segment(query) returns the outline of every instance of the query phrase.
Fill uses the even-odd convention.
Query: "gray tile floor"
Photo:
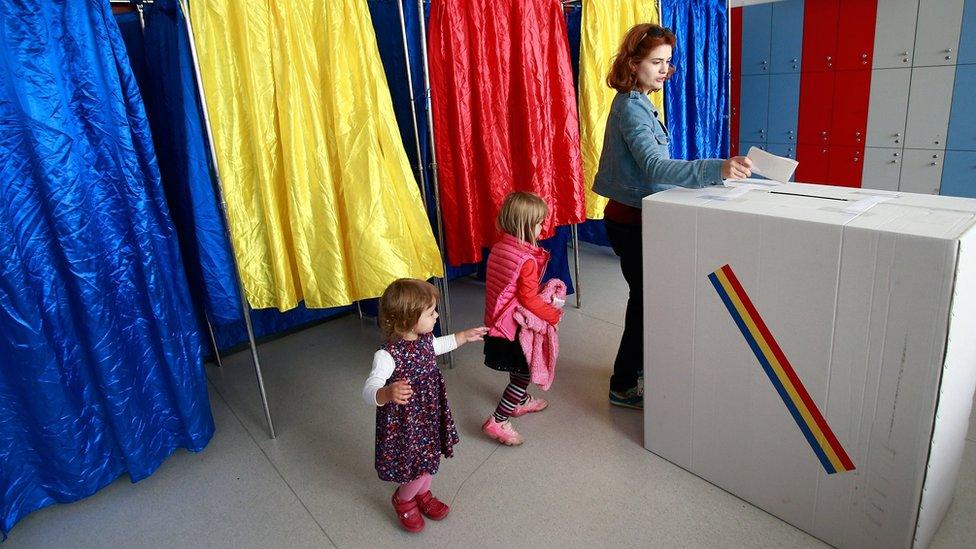
[[[610,407],[606,401],[607,380],[621,329],[625,287],[614,257],[605,249],[587,246],[582,249],[584,309],[569,309],[561,329],[561,354],[557,380],[548,394],[550,410],[515,421],[528,441],[518,449],[500,446],[482,436],[479,429],[505,383],[503,375],[481,366],[481,345],[468,345],[455,353],[455,369],[444,370],[461,438],[456,458],[444,461],[432,489],[453,508],[444,523],[430,522],[422,535],[401,532],[388,502],[393,487],[378,480],[373,469],[373,410],[361,402],[360,391],[378,340],[375,328],[352,315],[261,345],[266,380],[279,435],[275,441],[268,439],[247,352],[225,358],[223,369],[207,366],[217,433],[203,453],[177,452],[153,476],[135,485],[123,478],[85,501],[48,508],[32,514],[15,527],[3,547],[386,547],[410,543],[424,546],[697,547],[821,547],[821,542],[642,449],[642,414]],[[976,534],[976,426],[974,418],[955,500],[937,536],[933,547],[970,547]],[[456,328],[478,325],[483,305],[483,286],[471,279],[451,284]]]

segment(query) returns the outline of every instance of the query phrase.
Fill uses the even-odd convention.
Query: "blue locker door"
[[[769,98],[769,75],[749,75],[741,78],[740,106],[740,128],[739,137],[740,141],[766,143],[767,139],[767,133]],[[740,149],[740,154],[744,154]]]
[[[976,64],[976,0],[966,0],[964,8],[957,61],[958,64]]]
[[[968,65],[958,65],[956,69],[946,148],[952,150],[961,150],[976,151],[976,100],[972,97],[976,89],[976,65],[970,64]]]
[[[770,4],[761,4],[742,7],[742,40],[741,75],[769,74],[771,42],[771,16],[772,10]]]
[[[804,0],[785,0],[771,4],[771,69],[772,74],[791,73],[797,73],[801,70]]]
[[[976,198],[976,151],[946,151],[940,190],[940,195],[972,198]]]
[[[769,98],[767,142],[772,143],[778,143],[795,145],[797,140],[797,128],[799,108],[800,74],[775,74],[769,76]]]

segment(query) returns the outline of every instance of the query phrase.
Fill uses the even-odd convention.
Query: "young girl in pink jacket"
[[[520,305],[554,327],[562,317],[562,311],[539,297],[540,281],[549,259],[549,253],[536,245],[543,222],[548,214],[548,208],[540,196],[527,192],[515,192],[507,196],[498,215],[497,224],[503,234],[500,240],[493,245],[487,262],[485,324],[489,330],[484,344],[485,364],[492,369],[509,373],[509,382],[494,412],[484,423],[482,429],[485,434],[507,445],[520,445],[524,440],[510,423],[510,418],[541,411],[549,405],[545,399],[531,396],[526,392],[531,379],[527,362],[518,339],[519,327],[514,317],[515,309]]]

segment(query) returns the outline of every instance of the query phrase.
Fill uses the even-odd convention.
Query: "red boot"
[[[423,517],[419,511],[416,498],[402,503],[397,497],[395,491],[392,497],[392,503],[402,527],[409,532],[416,533],[422,531],[425,525]]]
[[[423,515],[433,520],[441,520],[447,516],[450,510],[449,506],[437,499],[429,490],[422,494],[418,494],[415,498],[416,503],[418,504],[419,508]]]

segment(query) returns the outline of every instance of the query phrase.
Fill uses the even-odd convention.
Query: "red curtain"
[[[565,19],[560,0],[432,0],[429,39],[432,105],[448,261],[452,266],[481,261],[481,249],[492,244],[496,235],[494,221],[505,195],[516,190],[532,191],[542,196],[551,210],[541,238],[552,235],[555,226],[584,222],[585,212],[578,118]]]

